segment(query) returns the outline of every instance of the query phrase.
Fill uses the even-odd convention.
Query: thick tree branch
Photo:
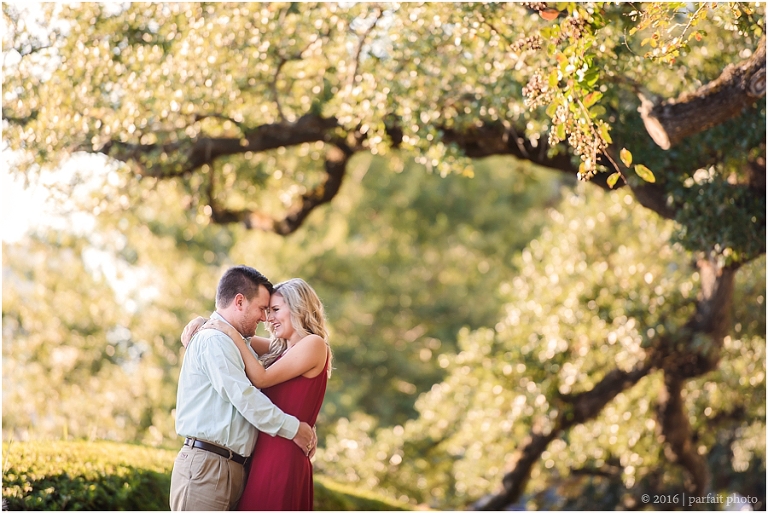
[[[658,183],[646,183],[642,185],[631,187],[632,191],[635,197],[642,206],[655,212],[665,219],[675,219],[677,208],[667,202],[667,194],[663,185]]]
[[[598,383],[589,391],[571,395],[562,396],[565,401],[572,406],[571,410],[563,413],[562,428],[567,429],[575,425],[586,422],[597,416],[609,401],[621,392],[632,386],[649,373],[653,368],[650,362],[644,362],[628,372],[618,369],[613,369]]]
[[[113,140],[97,150],[121,161],[142,164],[152,155],[163,153],[173,155],[181,151],[187,152],[180,159],[181,163],[175,167],[157,165],[146,168],[145,174],[160,178],[164,178],[187,175],[205,165],[209,165],[221,157],[249,152],[262,152],[286,146],[294,146],[309,142],[326,141],[331,137],[331,130],[339,125],[335,118],[324,118],[309,113],[292,123],[276,123],[263,125],[246,132],[245,138],[225,138],[203,137],[187,141],[164,144],[131,144]]]
[[[304,194],[283,219],[275,220],[262,212],[247,210],[235,211],[219,208],[212,203],[212,221],[221,224],[237,222],[243,222],[248,229],[256,229],[274,232],[280,235],[287,235],[297,230],[312,211],[316,208],[331,201],[338,194],[344,179],[348,160],[355,152],[343,143],[330,148],[327,153],[325,162],[326,180],[321,184]]]
[[[528,139],[519,137],[514,130],[506,128],[500,123],[485,123],[478,126],[468,128],[462,131],[451,128],[442,128],[443,136],[442,141],[447,144],[455,144],[464,151],[469,158],[482,158],[497,155],[510,155],[550,169],[565,172],[574,176],[578,170],[578,165],[574,165],[570,155],[566,152],[562,151],[552,157],[547,156],[549,147],[546,140],[539,139],[536,146]]]
[[[720,358],[723,341],[730,327],[735,277],[738,266],[723,267],[708,259],[702,259],[697,262],[701,279],[701,290],[697,299],[696,310],[682,329],[653,350],[653,358],[664,371],[665,390],[661,397],[658,411],[659,425],[666,444],[665,451],[670,462],[679,464],[687,471],[692,481],[690,488],[691,493],[704,496],[709,489],[710,477],[706,463],[694,443],[694,435],[685,410],[682,389],[688,379],[700,376],[716,368]]]
[[[324,141],[342,137],[335,132],[340,128],[336,119],[306,114],[293,123],[282,122],[264,125],[245,132],[244,138],[217,138],[205,137],[166,144],[141,145],[111,141],[99,150],[121,161],[136,163],[140,174],[161,178],[167,178],[188,175],[206,164],[211,165],[220,157],[248,152],[259,152],[311,142]],[[455,144],[471,158],[481,158],[497,155],[509,155],[549,169],[575,176],[578,168],[574,158],[566,151],[562,150],[551,156],[547,142],[543,139],[534,142],[518,135],[513,125],[496,122],[479,124],[461,131],[453,128],[443,128],[442,141],[447,144]],[[313,208],[324,203],[306,199],[288,224],[277,223],[283,228],[277,228],[272,219],[254,212],[249,214],[219,210],[216,219],[220,222],[239,222],[249,218],[247,225],[254,228],[291,233]],[[632,185],[633,193],[640,204],[667,219],[674,219],[678,206],[669,203],[663,183]],[[396,119],[388,118],[387,127],[393,147],[397,148],[403,136]],[[759,188],[762,179],[763,188],[765,171],[756,162],[749,178]],[[360,135],[353,131],[348,137],[352,140],[349,152],[362,150]],[[589,182],[607,190],[607,173],[599,173]],[[164,153],[169,157],[165,163],[159,165],[157,156]],[[308,196],[315,197],[317,191],[311,191]],[[616,188],[626,185],[620,182]]]
[[[664,369],[667,395],[660,410],[660,424],[666,441],[670,460],[680,464],[689,472],[693,482],[692,491],[703,496],[709,485],[709,474],[692,440],[691,428],[684,410],[681,391],[686,380],[703,374],[715,368],[719,360],[722,342],[730,327],[730,316],[737,266],[722,267],[706,258],[698,262],[701,279],[701,291],[697,300],[696,312],[676,336],[664,340],[650,350],[646,362],[629,372],[613,369],[590,391],[572,395],[564,395],[560,398],[567,406],[559,411],[554,427],[550,433],[542,433],[534,429],[519,451],[515,466],[503,479],[503,490],[477,506],[482,510],[500,510],[517,501],[523,493],[533,466],[551,441],[572,426],[594,419],[616,395],[632,386],[658,366]],[[703,336],[709,339],[710,345],[700,347],[694,343]]]
[[[695,331],[707,333],[716,340],[722,340],[727,334],[731,326],[731,307],[733,298],[737,265],[723,266],[710,259],[701,259],[696,263],[699,269],[701,285],[701,291],[697,303],[696,313],[689,323],[689,328]]]
[[[484,501],[476,505],[476,509],[482,511],[495,511],[502,510],[517,501],[524,491],[530,477],[531,470],[534,464],[538,462],[549,443],[561,434],[554,430],[546,434],[534,429],[531,433],[523,442],[522,448],[518,451],[513,470],[506,474],[502,479],[503,490]]]
[[[649,134],[660,147],[666,150],[686,138],[709,129],[739,115],[743,109],[751,105],[759,98],[765,96],[766,61],[765,36],[763,36],[752,56],[739,64],[728,66],[717,79],[703,86],[693,93],[685,94],[678,98],[655,104],[641,95],[641,105],[639,111]]]
[[[563,432],[577,424],[586,422],[596,417],[608,403],[614,399],[618,394],[634,385],[652,370],[651,363],[644,363],[629,372],[613,368],[592,390],[577,394],[560,396],[567,406],[560,410],[553,429],[548,433],[544,433],[539,429],[534,427],[518,452],[514,468],[503,477],[503,490],[477,506],[478,510],[501,510],[517,501],[524,491],[534,464],[539,461],[548,444]]]

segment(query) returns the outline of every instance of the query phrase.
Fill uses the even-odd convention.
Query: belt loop
[[[233,456],[234,454],[232,450],[228,448],[225,449],[227,449],[229,453],[229,458],[227,459],[232,460],[233,458]]]

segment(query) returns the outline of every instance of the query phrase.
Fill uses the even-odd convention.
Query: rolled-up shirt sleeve
[[[239,351],[232,340],[224,334],[207,337],[205,341],[209,346],[205,352],[210,357],[200,362],[202,370],[207,374],[214,389],[234,406],[243,417],[261,432],[274,436],[280,436],[292,440],[297,434],[299,427],[299,419],[285,413],[276,406],[258,389],[249,381],[245,373],[245,366]]]

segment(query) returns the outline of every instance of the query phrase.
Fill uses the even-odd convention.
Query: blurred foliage
[[[155,449],[133,445],[104,442],[67,442],[40,441],[3,443],[3,510],[39,510],[48,511],[69,510],[102,511],[167,511],[172,467],[177,452],[171,450]],[[315,511],[393,511],[406,509],[403,504],[345,486],[316,475],[315,482]]]
[[[299,275],[313,284],[328,308],[337,366],[321,418],[320,472],[363,489],[380,489],[400,501],[461,509],[494,489],[532,426],[547,429],[561,405],[557,395],[588,390],[616,365],[625,370],[644,357],[647,342],[657,333],[673,333],[691,316],[700,283],[690,261],[706,253],[726,264],[741,263],[733,323],[718,369],[685,384],[685,401],[699,453],[707,456],[714,488],[765,499],[765,198],[746,193],[749,165],[765,159],[765,98],[760,98],[740,116],[662,151],[649,139],[637,113],[639,92],[654,101],[693,92],[752,54],[764,30],[764,3],[570,3],[551,4],[188,3],[42,4],[26,12],[20,4],[3,3],[3,132],[9,170],[31,180],[52,176],[50,190],[73,210],[93,214],[96,226],[84,232],[48,231],[3,248],[3,437],[111,438],[174,447],[173,408],[180,356],[178,333],[190,317],[211,311],[216,281],[227,265],[251,263],[276,281]],[[638,494],[682,491],[687,477],[664,452],[653,416],[661,379],[653,373],[611,402],[598,418],[569,430],[546,450],[521,501],[533,508],[633,508]],[[262,129],[282,137],[280,124],[296,122],[308,113],[338,120],[339,126],[325,139],[366,134],[347,166],[341,193],[289,237],[212,225],[212,204],[282,218],[302,195],[322,182],[329,142],[302,143],[266,151],[236,151],[200,167],[190,167],[190,147],[209,138],[243,139]],[[662,222],[625,192],[607,196],[577,191],[559,210],[556,180],[509,159],[471,160],[442,136],[495,125],[545,158],[567,154],[582,178],[612,168],[597,157],[612,140],[625,167],[647,166],[667,205],[677,207],[676,222]],[[123,162],[103,158],[101,175],[81,160],[83,153],[113,152],[117,146],[134,155]],[[632,187],[645,183],[633,172],[623,173]]]
[[[207,264],[215,253],[222,259],[232,241],[223,228],[191,226],[188,230],[177,223],[187,219],[177,206],[175,212],[169,205],[179,199],[174,184],[163,184],[148,197],[152,199],[127,212],[119,206],[119,200],[94,183],[92,193],[78,199],[75,207],[99,213],[91,230],[83,220],[67,214],[61,218],[70,222],[70,230],[39,229],[34,235],[12,244],[3,243],[3,410],[4,438],[23,440],[38,437],[107,439],[161,445],[176,438],[173,415],[177,380],[181,360],[180,329],[189,319],[190,311],[205,312],[211,306],[213,294],[206,294],[218,279],[219,268]],[[163,221],[153,221],[157,213],[163,211]]]
[[[343,193],[330,208],[317,213],[305,229],[286,238],[265,234],[243,235],[243,245],[231,257],[252,262],[277,281],[298,275],[311,282],[325,302],[332,329],[331,339],[339,379],[331,379],[325,405],[321,414],[321,426],[360,410],[378,418],[384,424],[398,424],[414,416],[414,399],[444,377],[444,370],[435,363],[439,355],[456,352],[458,331],[463,327],[478,328],[495,322],[501,314],[498,282],[515,269],[510,260],[533,237],[543,221],[539,208],[558,199],[558,180],[550,173],[531,171],[508,158],[495,158],[475,164],[478,170],[474,178],[452,175],[444,178],[418,169],[417,164],[405,164],[398,173],[384,159],[360,156],[352,163],[353,171]]]
[[[434,364],[438,355],[455,353],[457,332],[465,325],[473,329],[495,322],[501,313],[497,283],[512,270],[511,257],[533,237],[542,220],[536,208],[558,199],[557,179],[548,173],[508,172],[510,159],[492,159],[477,164],[481,171],[474,179],[454,175],[444,178],[417,170],[395,173],[384,159],[361,156],[355,162],[355,171],[333,208],[322,211],[300,232],[288,238],[190,221],[183,206],[190,196],[174,182],[133,185],[145,199],[132,210],[121,209],[119,201],[97,188],[80,202],[86,210],[100,209],[96,227],[88,236],[46,230],[15,244],[4,244],[3,365],[5,435],[23,439],[39,436],[102,438],[172,446],[176,439],[172,416],[181,351],[180,329],[191,317],[212,312],[217,280],[226,266],[242,262],[258,267],[275,282],[299,275],[313,284],[327,306],[338,379],[332,379],[320,420],[321,435],[336,420],[361,410],[392,426],[415,416],[414,400],[444,376],[444,369]]]
[[[547,228],[514,260],[519,270],[497,285],[506,298],[505,313],[494,327],[460,331],[459,353],[439,356],[438,362],[449,375],[416,401],[419,418],[394,427],[380,427],[375,418],[361,414],[342,420],[318,456],[318,467],[331,476],[441,509],[463,509],[496,487],[534,425],[546,433],[562,405],[559,395],[590,390],[614,366],[627,370],[644,357],[645,343],[659,331],[674,332],[691,314],[698,278],[685,254],[667,243],[674,226],[643,209],[629,208],[635,203],[631,195],[586,191],[567,195],[560,209],[549,212]],[[685,476],[664,454],[655,418],[661,375],[651,374],[612,401],[595,420],[576,426],[551,443],[532,472],[531,480],[520,506],[542,509],[631,509],[640,506],[639,494],[683,493]],[[741,270],[735,301],[734,329],[727,339],[719,369],[686,384],[685,399],[700,453],[708,456],[715,492],[736,492],[765,501],[765,261],[763,257]]]
[[[173,426],[168,414],[174,403],[175,388],[173,381],[177,375],[178,351],[171,351],[164,336],[175,338],[177,320],[170,331],[161,315],[154,318],[151,327],[119,305],[115,293],[104,277],[90,271],[85,264],[87,256],[98,257],[98,250],[76,235],[49,232],[45,238],[33,238],[17,245],[3,244],[3,414],[4,438],[27,439],[32,431],[38,436],[100,438],[154,442],[163,437],[158,430],[166,431]]]

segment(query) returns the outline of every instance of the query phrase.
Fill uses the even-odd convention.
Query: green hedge
[[[170,472],[175,456],[175,451],[161,450],[134,445],[105,442],[56,442],[3,443],[3,499],[7,510],[169,510],[168,493],[170,486]]]
[[[47,442],[3,443],[3,510],[57,510],[148,511],[169,510],[170,474],[177,451],[149,448],[143,446],[105,442],[72,442],[51,441]],[[407,510],[408,506],[356,491],[316,475],[315,484],[315,510]]]

